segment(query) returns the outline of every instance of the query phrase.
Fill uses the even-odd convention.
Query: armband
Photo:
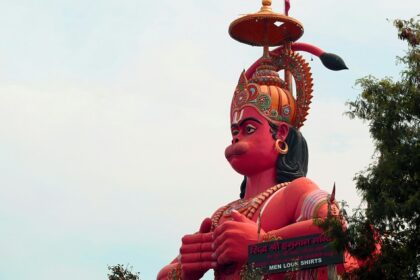
[[[297,222],[311,219],[316,217],[318,211],[321,206],[327,203],[329,195],[327,191],[321,190],[315,190],[308,194],[305,199],[303,203],[301,208],[300,215],[297,219]]]

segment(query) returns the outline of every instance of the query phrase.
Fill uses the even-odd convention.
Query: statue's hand
[[[246,262],[248,254],[248,245],[258,243],[258,228],[257,224],[235,210],[233,210],[231,214],[232,219],[234,220],[225,222],[215,229],[214,234],[214,240],[213,247],[215,251],[214,253],[214,257],[219,265],[227,264],[235,262],[240,263]],[[261,236],[266,233],[262,230],[260,231]]]
[[[182,245],[180,249],[180,253],[179,260],[182,266],[182,273],[183,279],[189,280],[190,279],[200,279],[208,269],[215,268],[216,264],[212,257],[213,252],[212,248],[212,244],[213,240],[212,233],[210,232],[212,223],[211,219],[207,218],[202,222],[199,232],[194,234],[189,235],[185,235],[182,239]]]

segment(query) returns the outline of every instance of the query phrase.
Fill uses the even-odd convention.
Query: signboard
[[[295,238],[265,242],[251,245],[248,248],[248,263],[253,263],[255,267],[261,268],[264,274],[269,274],[313,268],[332,264],[343,263],[343,253],[339,253],[332,248],[330,239],[322,234],[315,234],[317,235],[312,235]]]

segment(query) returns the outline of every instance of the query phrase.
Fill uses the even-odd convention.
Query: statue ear
[[[279,139],[283,142],[285,141],[288,135],[289,131],[289,125],[283,122],[279,124],[277,134],[277,139]]]

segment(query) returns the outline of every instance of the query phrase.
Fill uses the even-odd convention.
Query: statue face
[[[275,140],[272,135],[272,130],[267,119],[262,116],[254,107],[246,107],[233,116],[231,122],[232,144],[225,149],[225,156],[235,171],[245,176],[250,176],[266,170],[275,167],[278,154],[275,149]],[[288,133],[288,125],[285,123],[281,123],[276,137],[284,142]]]

